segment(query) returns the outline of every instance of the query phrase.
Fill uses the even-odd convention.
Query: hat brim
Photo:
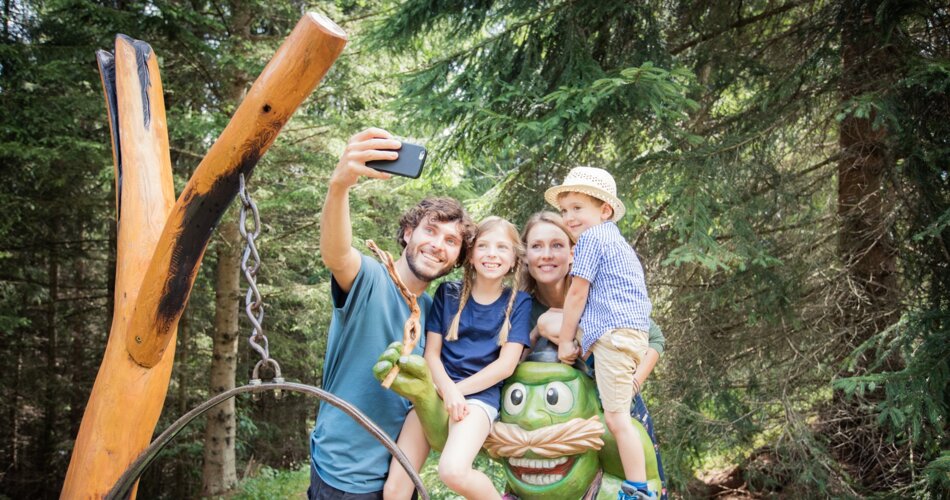
[[[626,210],[622,201],[614,195],[605,191],[589,185],[561,185],[547,189],[544,194],[545,200],[551,205],[560,211],[558,197],[561,193],[572,192],[578,192],[601,200],[609,204],[613,210],[613,215],[610,220],[615,222],[622,218]]]

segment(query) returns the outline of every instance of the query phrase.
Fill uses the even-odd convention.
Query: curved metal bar
[[[327,402],[344,412],[352,418],[385,446],[409,474],[422,500],[429,500],[429,496],[419,476],[414,469],[409,460],[388,435],[353,405],[328,392],[316,387],[297,383],[284,382],[241,386],[214,396],[181,417],[157,437],[137,458],[115,484],[106,497],[111,500],[128,498],[134,485],[144,471],[164,448],[187,424],[224,401],[243,393],[257,393],[272,390],[285,390],[306,394]]]

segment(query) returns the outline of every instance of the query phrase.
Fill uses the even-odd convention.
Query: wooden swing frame
[[[118,34],[114,54],[102,50],[97,53],[112,138],[118,224],[115,311],[105,353],[76,439],[60,498],[134,498],[138,477],[155,455],[184,425],[219,403],[238,394],[282,389],[312,395],[343,409],[388,447],[422,488],[421,480],[389,437],[352,406],[315,387],[289,383],[252,384],[221,393],[180,418],[146,450],[162,410],[172,369],[177,328],[213,230],[238,192],[240,175],[249,178],[256,164],[306,97],[310,95],[341,53],[347,41],[346,33],[324,15],[305,13],[257,79],[228,124],[195,171],[175,202],[162,87],[156,54],[147,43]]]

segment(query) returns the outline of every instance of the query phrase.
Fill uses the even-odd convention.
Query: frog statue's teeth
[[[561,480],[565,476],[559,475],[555,475],[540,474],[536,475],[528,475],[522,476],[522,479],[525,483],[533,485],[547,485],[552,484]]]
[[[508,461],[511,470],[515,476],[521,481],[527,484],[538,486],[542,486],[555,483],[563,479],[574,465],[575,457],[561,457],[554,459],[542,459],[520,458],[511,457]]]

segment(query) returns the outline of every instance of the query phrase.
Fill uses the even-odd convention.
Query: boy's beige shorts
[[[591,346],[590,351],[595,357],[595,377],[604,411],[629,413],[633,395],[634,372],[649,347],[649,333],[632,329],[616,329],[607,332]],[[583,337],[583,332],[578,328],[578,343]]]

